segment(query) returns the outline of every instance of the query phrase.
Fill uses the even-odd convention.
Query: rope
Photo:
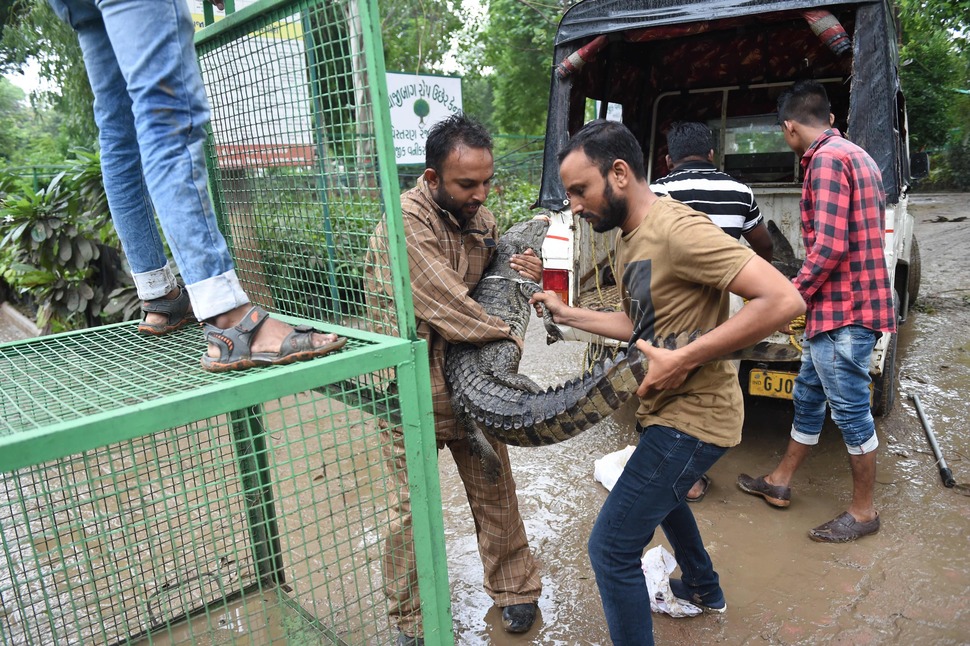
[[[798,340],[801,337],[800,332],[806,328],[806,318],[803,313],[791,321],[789,325],[793,332],[789,338],[791,344],[799,350],[802,351],[802,346]]]
[[[595,273],[596,288],[599,301],[602,306],[608,306],[612,307],[618,305],[614,303],[608,303],[607,298],[603,291],[601,281],[600,272],[598,269]],[[614,282],[616,278],[615,273],[615,268],[612,256],[612,247],[608,245],[606,253],[607,263],[614,277]],[[591,238],[591,254],[594,259],[598,257],[596,245],[596,237],[594,234]]]
[[[512,278],[498,275],[484,276],[479,282],[487,280],[504,280],[506,281],[535,286],[540,291],[542,291],[542,287],[536,282],[528,279],[518,278]]]

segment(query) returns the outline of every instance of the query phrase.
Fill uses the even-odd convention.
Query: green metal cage
[[[371,0],[262,0],[222,18],[199,31],[195,43],[212,108],[208,166],[214,205],[249,297],[291,323],[312,323],[350,339],[341,351],[313,361],[215,375],[198,367],[206,343],[197,328],[155,338],[141,335],[128,323],[0,345],[0,644],[391,644],[397,635],[382,588],[381,561],[389,508],[399,491],[388,454],[388,427],[404,427],[425,638],[428,644],[453,644],[426,346],[415,332],[390,131],[376,3]],[[371,269],[394,282],[394,312],[382,312],[367,300],[362,278]],[[367,266],[370,237],[386,214],[391,268]]]

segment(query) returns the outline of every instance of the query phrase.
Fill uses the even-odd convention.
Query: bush
[[[101,177],[100,159],[97,153],[75,151],[76,159],[72,160],[68,169],[56,174],[48,185],[35,192],[25,190],[9,179],[1,184],[15,189],[0,198],[0,257],[3,267],[2,278],[23,301],[37,307],[37,323],[41,328],[60,330],[101,324],[103,309],[109,301],[111,291],[125,282],[120,245],[111,222]]]

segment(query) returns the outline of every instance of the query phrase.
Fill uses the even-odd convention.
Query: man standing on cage
[[[520,513],[506,445],[488,438],[502,462],[502,474],[496,483],[489,479],[456,420],[443,371],[448,347],[455,343],[483,344],[497,340],[516,339],[503,319],[489,315],[471,296],[494,253],[498,234],[495,217],[484,205],[494,173],[491,137],[482,125],[459,113],[432,126],[426,144],[426,168],[414,187],[402,195],[402,213],[418,334],[429,346],[435,431],[439,449],[447,447],[456,463],[475,522],[479,550],[484,568],[484,589],[502,610],[503,627],[514,634],[528,631],[535,621],[541,586],[538,563],[531,552]],[[385,451],[398,482],[383,559],[384,587],[390,602],[390,618],[399,628],[398,646],[423,645],[423,639],[402,428],[396,426],[385,431]],[[380,224],[371,240],[365,272],[366,287],[380,314],[372,318],[386,320],[393,312],[385,223]],[[526,279],[539,282],[543,265],[532,249],[513,257],[510,265]]]
[[[210,113],[193,42],[194,25],[186,0],[48,0],[55,13],[76,30],[94,97],[94,116],[98,128],[104,186],[113,221],[131,269],[144,316],[137,330],[148,335],[166,335],[200,319],[209,349],[201,358],[203,369],[216,372],[311,359],[341,348],[347,341],[305,326],[293,327],[269,316],[265,310],[251,303],[238,278],[225,240],[218,228],[208,188],[203,145]],[[156,212],[186,285],[184,289],[175,281],[155,220]],[[210,2],[222,9],[221,0]]]

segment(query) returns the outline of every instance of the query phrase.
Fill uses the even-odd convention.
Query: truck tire
[[[916,303],[921,283],[921,257],[917,239],[914,234],[911,245],[911,249],[908,273],[907,295],[908,299],[908,308],[912,308]]]
[[[882,374],[873,378],[872,414],[876,417],[882,417],[888,415],[891,411],[895,403],[896,366],[897,334],[893,333],[890,338],[885,357]]]

